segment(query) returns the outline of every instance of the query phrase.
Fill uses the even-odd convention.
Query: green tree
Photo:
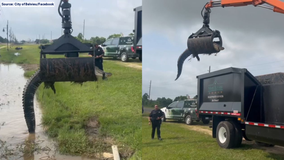
[[[149,99],[149,95],[147,93],[143,93],[145,94],[142,96],[142,105],[148,105],[149,101],[148,97]]]
[[[174,101],[179,101],[188,99],[187,98],[187,96],[177,96],[179,97],[175,97]]]
[[[77,39],[81,42],[85,41],[83,39],[83,34],[81,33],[80,32],[76,38]]]
[[[107,39],[114,38],[121,37],[121,34],[114,34],[110,35]]]
[[[129,36],[134,36],[134,33],[130,33]]]
[[[95,36],[97,37],[92,37],[90,38],[90,42],[94,44],[99,44],[99,45],[105,42],[106,40],[106,38],[102,37],[101,37]]]

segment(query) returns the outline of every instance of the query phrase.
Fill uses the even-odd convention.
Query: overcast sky
[[[208,0],[174,0],[143,0],[143,77],[142,94],[149,92],[150,79],[152,80],[151,95],[151,99],[155,99],[158,97],[165,97],[174,98],[177,96],[187,94],[192,97],[197,94],[197,81],[196,76],[207,73],[210,65],[212,71],[231,67],[246,68],[254,75],[267,74],[277,72],[284,72],[284,47],[283,43],[284,29],[284,14],[276,13],[270,10],[258,7],[250,6],[241,7],[211,8],[210,28],[214,30],[219,30],[223,39],[223,45],[226,49],[220,52],[215,56],[200,55],[200,62],[195,58],[190,61],[186,60],[183,66],[183,71],[179,79],[175,81],[177,70],[177,60],[180,55],[186,48],[187,38],[203,26],[203,20],[200,13],[204,5]]]
[[[71,14],[73,29],[74,30],[72,35],[77,36],[79,32],[83,33],[83,22],[85,18],[85,36],[88,40],[91,37],[100,36],[107,37],[112,34],[117,33],[122,33],[126,36],[134,30],[134,8],[142,5],[142,0],[73,0],[69,0],[72,6],[71,9]],[[0,36],[5,37],[7,35],[1,31],[6,25],[9,19],[9,24],[18,40],[31,38],[32,40],[39,37],[39,35],[47,39],[51,39],[51,31],[53,40],[61,35],[61,18],[57,12],[57,8],[60,0],[31,0],[27,1],[5,0],[5,2],[53,2],[57,5],[54,7],[31,7],[33,8],[25,7],[0,7],[0,30],[1,28]]]

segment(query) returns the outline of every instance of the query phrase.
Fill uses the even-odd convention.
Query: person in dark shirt
[[[97,45],[99,44],[95,44],[95,65],[101,70],[103,71],[103,59],[102,57],[104,56],[104,52],[102,48]],[[90,52],[89,55],[93,57],[94,55],[94,53],[92,52]]]
[[[97,45],[99,44],[96,44],[95,47],[95,54],[98,65],[98,68],[102,70],[103,72],[103,60],[104,52],[102,48]]]
[[[160,134],[160,130],[161,122],[162,122],[161,120],[164,115],[164,114],[158,107],[158,105],[155,105],[155,109],[151,111],[151,112],[148,118],[149,122],[149,125],[152,124],[152,132],[151,136],[153,140],[154,139],[155,133],[156,127],[157,129],[157,135],[159,140],[162,140]]]

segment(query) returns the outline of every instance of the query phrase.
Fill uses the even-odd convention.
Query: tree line
[[[80,41],[86,43],[99,44],[99,45],[103,43],[108,39],[113,38],[121,37],[124,35],[120,34],[115,34],[109,35],[106,39],[105,37],[101,37],[95,36],[97,37],[92,37],[88,40],[84,39],[82,32],[81,34],[80,32],[76,38]],[[128,35],[132,36],[135,34],[131,33]]]
[[[124,36],[121,34],[115,34],[109,35],[106,39],[105,37],[101,37],[95,36],[97,37],[92,37],[89,39],[84,39],[83,34],[81,33],[79,33],[75,38],[84,43],[100,44],[104,43],[107,39],[119,37]],[[11,41],[9,38],[9,43],[26,43],[26,41],[24,40],[18,41],[16,37],[14,35],[11,37]],[[50,40],[46,39],[36,39],[34,42],[37,44],[46,44],[50,43]],[[1,37],[0,35],[0,43],[7,43],[7,38]],[[131,33],[129,35],[133,36],[135,34]]]
[[[156,105],[160,106],[160,108],[167,106],[174,101],[179,101],[188,99],[188,97],[186,96],[178,96],[173,99],[164,97],[159,97],[155,100],[149,99],[149,95],[148,93],[144,93],[142,97],[142,105],[145,107],[154,107],[152,106]],[[196,96],[192,98],[195,99],[197,99],[197,94]]]

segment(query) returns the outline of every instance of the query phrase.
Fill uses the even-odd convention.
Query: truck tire
[[[242,136],[243,138],[242,134],[242,130],[240,125],[236,122],[230,122],[234,125],[235,131],[235,136],[234,140],[235,138],[235,143],[233,147],[235,147],[233,148],[237,147],[241,146],[242,140]]]
[[[121,52],[120,58],[122,62],[127,62],[128,60],[128,56],[124,51],[122,54]]]
[[[234,126],[231,122],[227,121],[223,121],[218,124],[216,132],[216,139],[218,143],[221,148],[225,148],[228,149],[233,147],[235,143],[235,130]]]
[[[163,117],[162,120],[164,122],[166,122],[166,117]]]
[[[203,124],[209,124],[210,122],[210,120],[209,119],[205,119],[205,117],[202,117],[202,120]]]
[[[191,115],[187,115],[185,118],[185,123],[188,125],[192,125],[193,121],[192,123],[192,119]]]

